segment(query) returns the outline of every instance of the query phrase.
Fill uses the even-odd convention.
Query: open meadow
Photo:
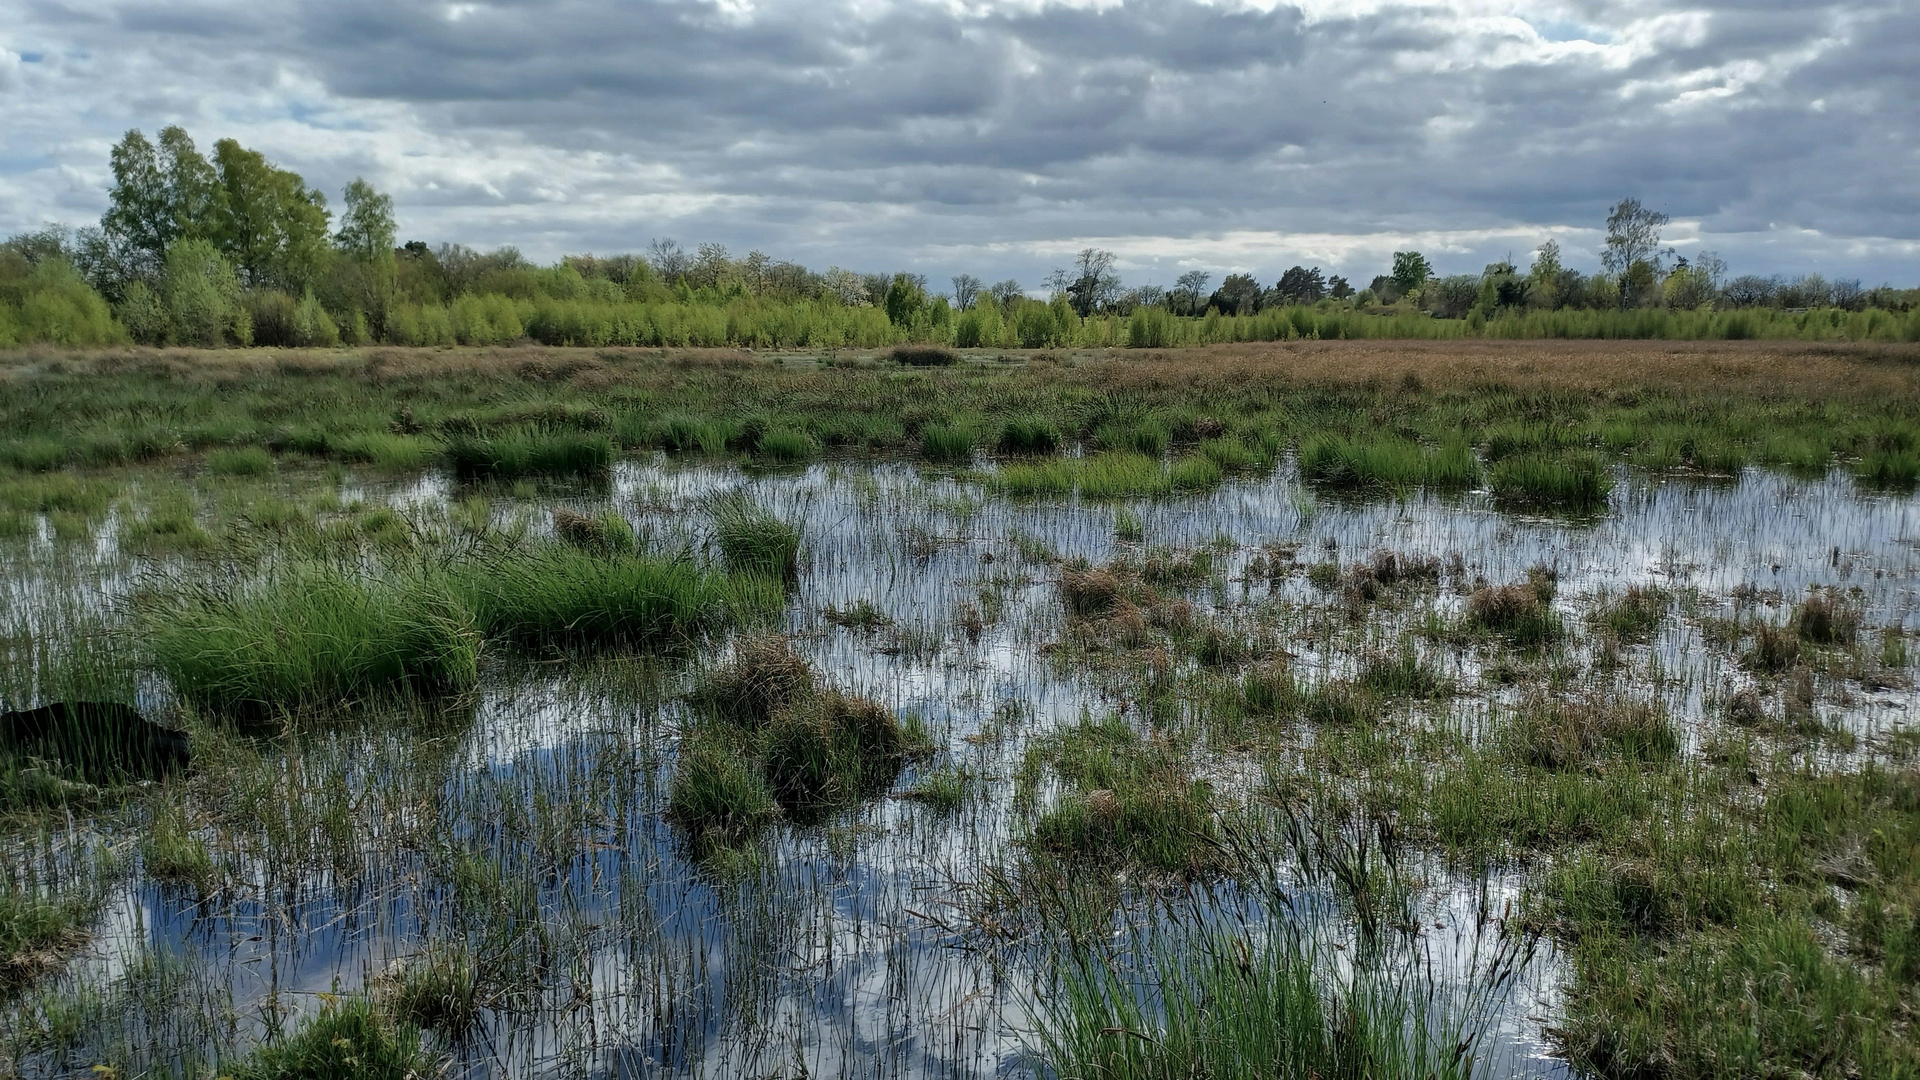
[[[0,351],[0,1076],[493,1077],[1646,1078],[1920,1077],[1920,345],[1773,341],[1288,341],[1165,348],[782,350],[600,348],[54,349]]]

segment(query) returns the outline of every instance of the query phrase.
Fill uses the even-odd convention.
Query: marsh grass
[[[86,924],[94,905],[72,897],[50,898],[17,886],[0,886],[0,999],[11,995],[32,981],[61,966],[69,954],[88,939]]]
[[[207,458],[207,468],[212,474],[224,476],[269,476],[274,470],[274,459],[265,449],[257,447],[238,448],[212,451]]]
[[[279,1043],[266,1045],[222,1072],[236,1080],[415,1080],[439,1072],[436,1061],[422,1046],[418,1029],[387,1016],[365,998],[329,1000],[319,1012],[307,1018],[292,1035]]]
[[[462,941],[434,941],[412,955],[395,960],[373,984],[374,1003],[400,1021],[458,1037],[477,1023],[486,998],[482,961]]]
[[[920,454],[924,459],[939,464],[964,466],[972,463],[978,436],[972,428],[956,424],[932,424],[922,428],[920,436]]]
[[[1053,454],[1059,450],[1062,438],[1058,429],[1046,420],[1034,417],[1018,417],[1005,422],[1000,433],[997,445],[1001,453],[1016,456],[1040,456]]]
[[[554,431],[524,430],[488,435],[462,434],[449,437],[444,444],[443,458],[456,477],[465,480],[509,480],[521,477],[572,475],[591,476],[604,475],[611,466],[614,451],[607,435],[568,430]]]
[[[1166,496],[1179,493],[1204,491],[1220,485],[1226,474],[1218,462],[1199,454],[1186,455],[1169,465],[1156,458],[1132,452],[1111,451],[1080,458],[1061,458],[1044,461],[1007,463],[990,475],[992,486],[1009,495],[1030,496],[1076,494],[1088,499]]]
[[[908,761],[929,755],[932,743],[917,718],[900,719],[879,703],[822,685],[782,635],[756,635],[737,641],[732,659],[707,673],[687,699],[695,721],[683,732],[679,759],[669,785],[668,814],[688,832],[698,854],[741,842],[785,814],[806,824],[880,793],[890,786]]]
[[[1422,487],[1438,491],[1460,491],[1479,482],[1479,467],[1467,443],[1455,439],[1433,447],[1423,447],[1417,443],[1394,438],[1355,439],[1337,435],[1318,435],[1303,441],[1298,452],[1298,466],[1302,480],[1327,489],[1358,494],[1403,494]]]
[[[1033,808],[1027,843],[1032,851],[1047,857],[1088,861],[1107,866],[1132,866],[1163,875],[1191,875],[1217,868],[1221,857],[1211,786],[1193,775],[1189,758],[1168,741],[1144,737],[1118,716],[1086,721],[1030,744],[1017,778],[1016,801]],[[1050,807],[1035,804],[1042,779],[1050,776],[1067,786]]]
[[[1521,508],[1586,512],[1604,508],[1614,483],[1606,466],[1597,456],[1582,452],[1570,452],[1554,456],[1530,453],[1497,461],[1491,469],[1490,480],[1496,499],[1506,505]]]
[[[743,491],[735,490],[713,500],[708,507],[714,539],[727,566],[737,573],[761,575],[782,582],[791,583],[797,580],[802,533],[799,526],[782,520],[769,509],[755,501]]]
[[[143,639],[160,669],[183,698],[210,712],[255,717],[352,705],[398,695],[439,695],[466,691],[476,684],[480,638],[473,615],[444,577],[423,568],[398,567],[370,574],[331,560],[291,560],[274,564],[258,577],[174,578],[143,598],[141,605]]]
[[[754,448],[754,455],[757,460],[769,465],[784,466],[801,465],[811,460],[818,454],[818,445],[810,434],[792,429],[778,428],[767,432],[759,438]]]
[[[524,542],[487,547],[453,564],[445,574],[449,587],[482,633],[539,652],[670,649],[689,643],[737,618],[752,618],[777,605],[778,584],[751,573],[728,574],[705,568],[684,554],[663,555]]]

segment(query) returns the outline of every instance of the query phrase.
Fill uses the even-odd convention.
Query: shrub
[[[900,345],[893,348],[890,355],[898,363],[908,366],[945,366],[955,364],[959,359],[959,355],[950,349],[934,345]]]

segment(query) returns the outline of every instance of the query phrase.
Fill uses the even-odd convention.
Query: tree
[[[1399,294],[1404,295],[1419,289],[1433,276],[1432,267],[1424,255],[1416,251],[1394,252],[1392,273],[1388,277]]]
[[[1355,291],[1347,279],[1339,275],[1333,275],[1328,280],[1328,295],[1335,300],[1345,300],[1355,295]]]
[[[657,238],[650,242],[648,259],[655,273],[666,283],[671,284],[689,272],[691,259],[673,238]]]
[[[1602,267],[1619,281],[1620,302],[1623,307],[1636,305],[1646,301],[1661,273],[1661,256],[1672,252],[1660,249],[1660,229],[1669,222],[1668,216],[1644,207],[1637,199],[1623,198],[1611,211],[1606,221],[1607,235],[1602,254]]]
[[[345,263],[340,269],[353,304],[366,314],[376,335],[384,336],[388,310],[396,285],[395,240],[396,234],[391,197],[376,190],[362,178],[355,178],[343,192],[343,211],[334,242]]]
[[[962,274],[952,278],[954,306],[958,311],[966,311],[971,309],[979,299],[985,286],[981,280],[969,274]]]
[[[1179,276],[1175,288],[1168,294],[1168,306],[1173,313],[1181,315],[1193,315],[1198,313],[1207,294],[1207,286],[1211,279],[1211,273],[1201,270],[1191,270]]]
[[[298,174],[272,166],[260,152],[247,149],[230,138],[215,143],[214,161],[219,183],[219,198],[213,237],[248,286],[275,286],[300,293],[314,281],[326,246],[329,216],[322,193],[308,189]]]
[[[1291,304],[1314,304],[1326,294],[1326,282],[1319,268],[1308,269],[1297,265],[1284,272],[1274,290],[1280,301]]]
[[[1250,315],[1258,312],[1262,290],[1255,279],[1249,274],[1232,274],[1227,276],[1209,300],[1208,305],[1230,315]]]
[[[362,178],[355,178],[343,192],[343,207],[339,228],[334,237],[335,246],[348,257],[365,264],[390,262],[394,256],[396,230],[391,196],[378,191]]]
[[[908,325],[927,305],[924,276],[905,273],[896,273],[887,287],[884,297],[884,307],[890,322],[896,325]]]
[[[1003,309],[1007,307],[1015,300],[1025,295],[1024,289],[1016,279],[1006,279],[991,286],[988,293],[992,300]]]
[[[233,267],[211,241],[195,238],[178,241],[168,251],[164,270],[162,295],[173,335],[179,343],[212,347],[229,340],[242,344],[251,343],[251,324],[241,303],[240,284]]]
[[[1111,304],[1117,297],[1121,288],[1121,280],[1113,268],[1117,258],[1112,252],[1088,247],[1080,252],[1071,271],[1056,271],[1053,280],[1057,291],[1064,293],[1075,312],[1083,318]]]
[[[216,170],[198,151],[188,133],[176,124],[161,130],[160,147],[174,238],[212,238],[217,227],[223,195]]]
[[[124,269],[142,277],[157,273],[167,249],[177,234],[173,202],[156,150],[140,130],[129,130],[110,152],[110,166],[114,179],[109,191],[109,207],[101,221],[105,244],[119,249]]]

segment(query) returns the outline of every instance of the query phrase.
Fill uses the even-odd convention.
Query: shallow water
[[[1016,1076],[1032,1071],[1029,1007],[1040,993],[1048,943],[1022,926],[985,932],[971,920],[984,876],[1007,861],[1021,826],[1009,779],[1034,734],[1126,706],[1108,680],[1064,670],[1045,654],[1065,623],[1044,551],[1097,563],[1140,548],[1115,538],[1113,503],[1001,500],[975,480],[898,465],[833,464],[777,474],[659,460],[621,463],[608,490],[496,505],[496,516],[558,504],[617,508],[657,545],[701,545],[704,499],[739,486],[805,528],[801,572],[783,620],[824,680],[922,718],[949,760],[990,778],[981,798],[951,816],[890,796],[818,826],[782,826],[753,863],[722,870],[695,864],[661,813],[688,668],[712,657],[665,660],[640,677],[508,661],[493,665],[472,715],[435,722],[375,717],[306,742],[290,798],[330,785],[345,794],[345,834],[310,837],[312,858],[279,865],[242,843],[229,868],[238,885],[204,898],[130,874],[62,986],[120,1004],[70,1052],[29,1058],[26,1071],[52,1074],[120,1054],[165,1066],[252,1041],[333,993],[359,989],[428,939],[498,934],[524,970],[517,999],[493,1003],[475,1034],[447,1048],[461,1076],[821,1075]],[[1429,603],[1373,618],[1383,641],[1430,613],[1457,614],[1471,581],[1512,582],[1541,564],[1559,572],[1558,609],[1570,622],[1628,584],[1657,584],[1691,599],[1628,670],[1659,669],[1658,693],[1697,734],[1729,691],[1752,681],[1726,649],[1709,645],[1699,619],[1757,604],[1778,622],[1811,585],[1848,589],[1867,627],[1920,631],[1920,501],[1860,493],[1841,475],[1810,482],[1753,470],[1731,483],[1664,482],[1622,472],[1607,513],[1585,521],[1513,517],[1480,495],[1355,503],[1319,497],[1285,468],[1193,498],[1130,501],[1149,546],[1217,551],[1213,580],[1190,593],[1203,610],[1289,629],[1329,601],[1302,573],[1250,581],[1246,566],[1273,545],[1297,546],[1300,563],[1363,559],[1379,548],[1459,562]],[[99,610],[154,570],[116,549],[111,520],[95,544],[61,544],[47,533],[5,546],[0,589],[17,626],[47,623],[66,606]],[[1479,929],[1521,892],[1522,871],[1462,875],[1432,866],[1418,900],[1424,970],[1439,983],[1470,987],[1487,948]],[[1561,963],[1543,946],[1511,989],[1487,1007],[1495,1075],[1559,1076],[1540,1027],[1556,1008]],[[1911,721],[1915,691],[1822,686],[1821,713],[1862,737]],[[348,491],[422,513],[463,494],[442,476]],[[1305,669],[1342,670],[1355,651],[1305,633],[1285,643]],[[822,616],[866,600],[894,621],[871,633],[832,627]],[[1486,659],[1468,650],[1435,650],[1437,660],[1473,687]],[[976,642],[959,625],[963,604],[992,615]],[[1174,909],[1149,889],[1122,922]],[[146,684],[142,705],[163,707],[164,688]],[[1502,696],[1491,687],[1456,708]],[[1195,890],[1183,903],[1221,903]]]

